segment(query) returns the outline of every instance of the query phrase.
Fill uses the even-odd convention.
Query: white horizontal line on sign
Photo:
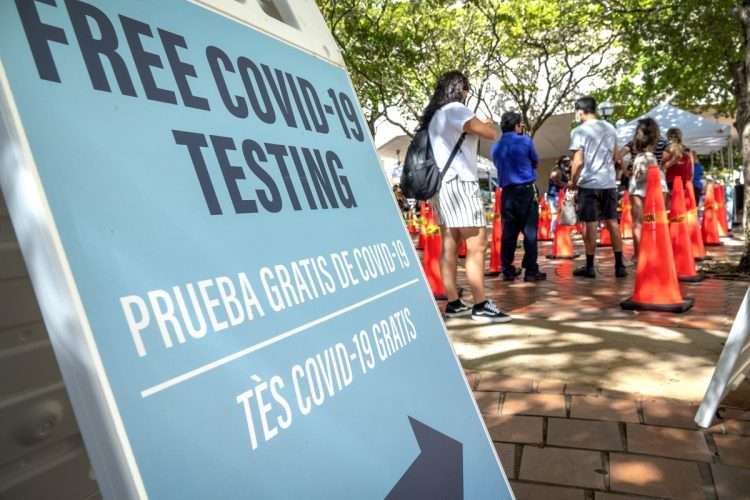
[[[356,309],[419,282],[419,279],[413,279],[353,304],[279,334],[268,339],[189,371],[141,391],[142,398],[146,398],[224,365],[290,337]]]

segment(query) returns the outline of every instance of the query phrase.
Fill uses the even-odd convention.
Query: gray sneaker
[[[512,320],[510,316],[498,309],[492,300],[487,300],[484,302],[473,306],[472,313],[472,320],[483,323],[506,323]]]

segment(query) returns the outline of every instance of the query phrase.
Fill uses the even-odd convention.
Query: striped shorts
[[[450,228],[469,227],[484,227],[486,222],[478,181],[463,181],[456,177],[443,183],[441,189],[432,199],[437,217],[437,223],[441,226]]]

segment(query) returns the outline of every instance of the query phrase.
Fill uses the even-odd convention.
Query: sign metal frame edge
[[[750,354],[745,351],[750,350],[750,287],[748,287],[735,319],[716,364],[708,386],[694,418],[695,423],[702,428],[709,428],[721,403],[731,390],[735,390],[739,385],[750,373]],[[744,318],[745,324],[741,323]],[[740,362],[745,364],[740,366]]]
[[[38,170],[3,64],[0,59],[0,145],[2,149],[0,160],[0,184],[43,319],[71,401],[98,484],[105,498],[140,499],[148,498],[124,425],[107,376],[64,248]]]

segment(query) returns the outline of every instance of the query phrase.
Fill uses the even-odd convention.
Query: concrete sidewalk
[[[478,327],[469,320],[448,320],[447,326],[518,500],[621,500],[657,498],[680,500],[750,500],[750,390],[747,383],[729,397],[724,419],[708,430],[699,430],[692,421],[749,282],[709,280],[683,286],[683,293],[695,298],[695,307],[684,315],[624,312],[619,305],[633,290],[635,268],[627,279],[614,278],[611,247],[598,249],[600,275],[595,281],[572,277],[572,269],[584,262],[539,260],[549,280],[541,284],[509,283],[487,278],[488,295],[515,318],[510,324]],[[739,242],[728,240],[725,246],[709,250],[718,260],[741,251]],[[549,253],[551,246],[541,245],[541,255]]]

